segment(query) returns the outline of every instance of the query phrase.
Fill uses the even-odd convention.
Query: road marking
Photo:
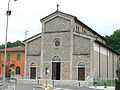
[[[59,88],[56,88],[54,89],[51,90],[69,90],[71,89]],[[45,90],[49,90],[51,88],[45,88]]]
[[[31,89],[34,90],[35,90],[35,88]]]

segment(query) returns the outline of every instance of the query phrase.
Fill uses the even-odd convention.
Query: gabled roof
[[[18,47],[14,47],[8,48],[6,50],[8,52],[24,52],[25,51],[25,47],[23,46],[16,46]],[[5,50],[6,49],[0,49],[0,52],[4,52]]]
[[[23,41],[24,42],[29,42],[38,38],[41,37],[41,33],[39,33]]]
[[[104,40],[107,41],[105,38],[96,32],[88,26],[79,20],[78,20],[76,16],[74,20],[75,20],[75,22],[79,23],[85,27],[89,30],[94,33],[100,37]]]
[[[45,17],[40,20],[41,22],[45,19],[52,16],[52,15],[59,14],[63,14],[73,18],[75,18],[75,16],[68,14],[58,11],[56,11],[54,12],[49,15]]]
[[[41,22],[47,18],[51,17],[53,15],[59,14],[63,14],[73,18],[75,22],[80,24],[86,28],[87,29],[94,33],[104,40],[107,41],[105,38],[96,32],[88,26],[79,20],[76,18],[78,17],[68,14],[58,11],[56,11],[51,14],[45,17],[40,20]]]

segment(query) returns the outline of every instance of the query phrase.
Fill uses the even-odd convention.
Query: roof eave
[[[104,44],[97,40],[94,41],[100,44],[100,45],[105,47],[119,55],[120,55],[120,53],[116,51]]]
[[[105,38],[96,32],[85,24],[79,20],[77,18],[76,16],[74,20],[76,20],[74,21],[81,24],[90,30],[94,33],[96,34],[104,40],[107,41]]]

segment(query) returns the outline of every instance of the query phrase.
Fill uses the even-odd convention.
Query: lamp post
[[[9,17],[11,14],[11,10],[9,10],[10,0],[8,0],[8,7],[6,12],[7,18],[6,28],[5,41],[5,46],[4,59],[4,64],[3,77],[3,90],[4,90],[5,82],[6,69],[6,65],[7,53],[6,48],[7,50],[7,39],[8,27],[8,21]],[[18,0],[13,0],[16,1]]]

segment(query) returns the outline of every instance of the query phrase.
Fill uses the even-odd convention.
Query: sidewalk
[[[103,87],[105,86],[99,86],[95,87],[94,86],[90,87],[90,88],[102,90],[115,90],[115,87],[106,86],[108,87],[106,88]]]

